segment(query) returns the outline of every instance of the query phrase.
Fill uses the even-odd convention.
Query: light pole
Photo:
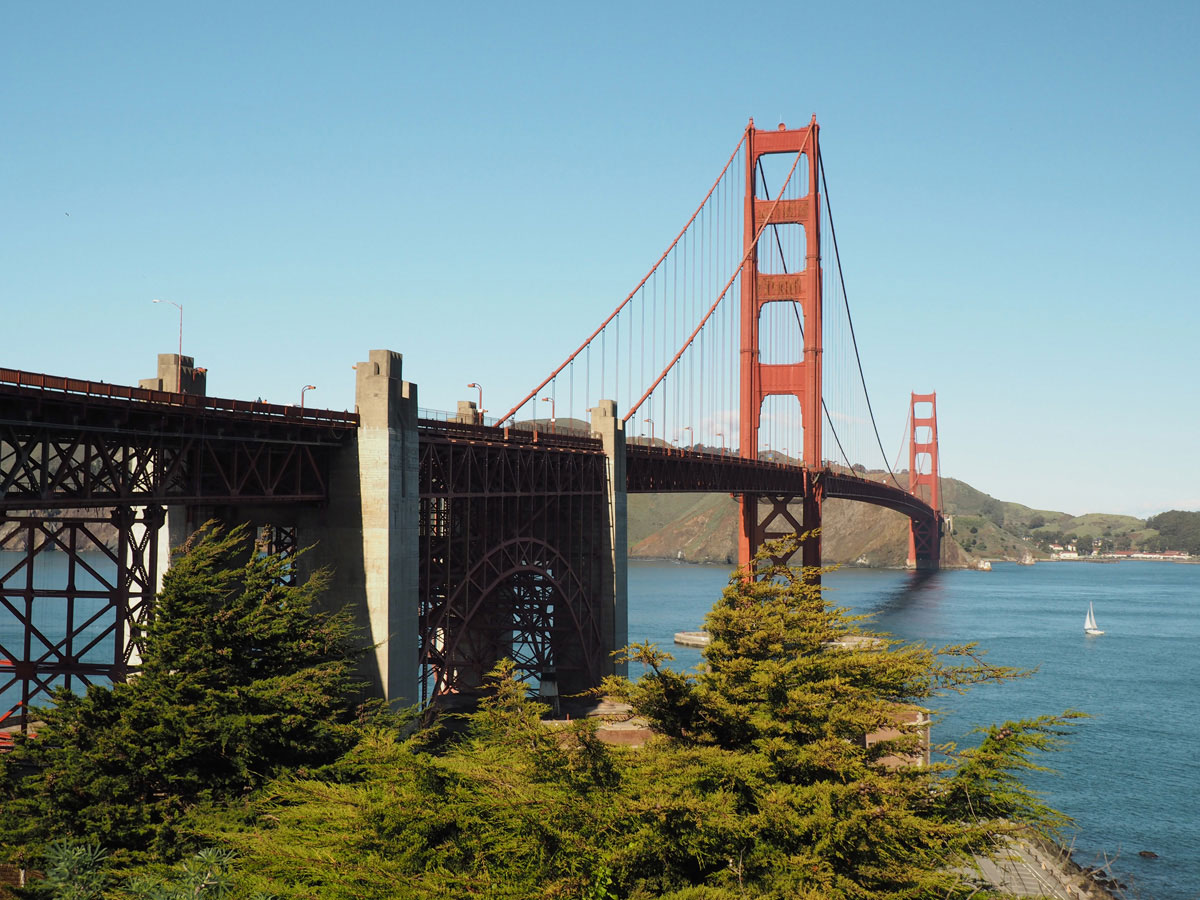
[[[551,404],[550,427],[550,431],[552,434],[556,433],[556,423],[555,400],[553,396],[539,398],[543,402],[548,402]]]
[[[688,448],[691,449],[694,444],[693,427],[691,426],[685,426],[682,430],[688,433]]]
[[[177,392],[183,394],[182,377],[182,344],[183,322],[183,305],[169,300],[153,299],[152,303],[166,303],[177,308],[179,312],[179,337],[177,363]]]
[[[478,392],[478,399],[477,408],[478,424],[483,424],[483,415],[484,411],[482,401],[482,386],[478,383],[473,382],[467,384],[467,388],[475,388]]]
[[[316,385],[309,384],[304,386],[303,386],[300,392],[300,407],[303,411],[305,403],[305,392],[309,390],[316,389]]]
[[[643,422],[649,423],[650,427],[650,446],[653,447],[654,443],[654,421],[650,418],[644,418]]]
[[[723,432],[715,432],[715,436],[722,438],[722,455],[725,455],[726,448],[725,445],[725,441]]]

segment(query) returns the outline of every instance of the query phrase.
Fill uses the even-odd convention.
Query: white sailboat
[[[1085,619],[1084,632],[1089,635],[1101,635],[1105,633],[1097,627],[1093,607],[1091,602],[1089,602],[1089,609]]]

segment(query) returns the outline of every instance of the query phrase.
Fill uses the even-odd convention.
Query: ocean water
[[[1058,774],[1030,776],[1030,783],[1077,824],[1068,837],[1079,863],[1089,865],[1112,861],[1111,870],[1139,896],[1156,900],[1182,900],[1200,895],[1200,566],[1131,561],[1114,564],[1077,563],[995,564],[991,572],[947,571],[920,578],[916,573],[847,569],[825,577],[832,601],[855,612],[872,614],[874,628],[907,640],[937,646],[975,641],[990,663],[1036,670],[1032,677],[937,699],[933,741],[969,746],[979,738],[968,735],[972,727],[1076,709],[1092,716],[1077,727],[1065,750],[1042,758]],[[690,668],[700,662],[700,651],[672,645],[674,631],[701,629],[704,615],[729,579],[725,567],[634,561],[629,565],[630,641],[654,641],[675,655],[677,668]],[[1104,636],[1086,637],[1082,625],[1090,600]],[[1159,854],[1156,860],[1138,856],[1143,849]]]

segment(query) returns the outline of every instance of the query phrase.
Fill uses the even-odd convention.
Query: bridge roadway
[[[251,525],[262,544],[282,549],[313,547],[297,559],[298,578],[321,566],[334,570],[329,596],[360,623],[375,651],[362,673],[376,695],[407,702],[474,691],[497,658],[510,655],[533,680],[554,671],[563,692],[589,687],[616,667],[608,654],[625,644],[625,495],[630,492],[709,491],[756,494],[780,503],[812,493],[873,503],[902,512],[937,535],[938,514],[903,490],[828,469],[819,471],[732,456],[626,444],[613,403],[596,407],[588,437],[420,418],[415,385],[402,380],[400,354],[373,350],[357,367],[356,412],[348,413],[215,398],[0,369],[0,549],[21,555],[16,566],[0,566],[0,610],[24,628],[21,643],[0,644],[0,712],[33,702],[57,680],[70,686],[123,677],[139,660],[141,634],[170,549],[210,518]],[[35,559],[46,548],[65,552],[71,573],[63,587],[37,586]],[[105,555],[116,572],[113,576],[75,575],[95,568],[89,553]],[[69,624],[46,625],[49,608],[66,610]],[[173,355],[163,355],[159,372],[179,370]]]
[[[626,493],[676,493],[691,492],[748,493],[802,497],[812,476],[821,487],[825,499],[847,499],[885,507],[912,518],[934,517],[935,513],[926,503],[904,490],[880,481],[861,477],[831,467],[811,472],[801,466],[766,460],[753,460],[730,454],[705,453],[662,445],[625,444]],[[478,444],[495,443],[599,454],[603,452],[601,440],[572,432],[555,433],[544,429],[488,426],[436,419],[421,419],[419,425],[424,436],[442,435],[451,440]]]

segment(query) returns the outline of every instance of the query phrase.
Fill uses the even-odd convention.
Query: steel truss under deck
[[[51,691],[60,686],[70,689],[86,688],[90,684],[124,680],[142,656],[142,639],[156,590],[159,529],[165,516],[162,507],[113,509],[112,514],[55,519],[43,515],[0,518],[0,551],[6,551],[0,570],[0,605],[8,622],[0,635],[0,727],[26,726],[31,704],[49,704]]]
[[[420,446],[420,656],[423,698],[474,693],[498,659],[512,658],[522,678],[535,681],[551,670],[566,693],[597,685],[604,671],[606,613],[598,598],[604,596],[601,561],[608,553],[603,537],[607,498],[605,458],[598,441],[514,436],[501,441],[496,430],[457,428],[444,423],[422,422]]]
[[[56,509],[155,503],[318,501],[327,497],[327,451],[341,444],[357,426],[357,416],[349,413],[289,413],[290,408],[186,396],[147,390],[35,376],[55,388],[29,386],[34,376],[0,369],[0,509]]]

